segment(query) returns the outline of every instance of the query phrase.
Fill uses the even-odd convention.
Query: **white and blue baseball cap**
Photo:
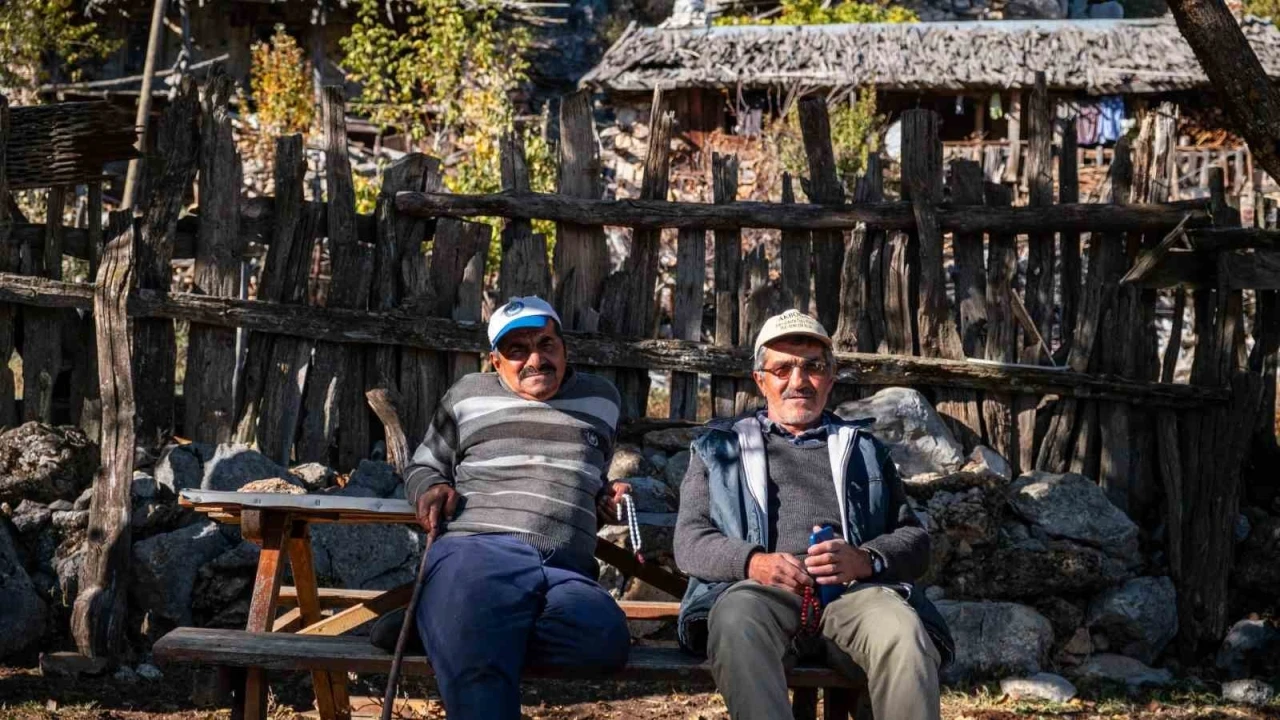
[[[511,297],[507,303],[495,310],[489,321],[488,334],[491,344],[491,348],[496,349],[499,340],[510,331],[523,328],[543,327],[548,318],[554,320],[559,327],[561,320],[550,304],[536,296]]]

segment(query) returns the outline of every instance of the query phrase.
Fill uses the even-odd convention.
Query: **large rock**
[[[1238,679],[1280,671],[1280,630],[1263,620],[1243,619],[1231,627],[1216,656],[1216,666],[1231,679]]]
[[[668,462],[663,471],[663,476],[669,486],[678,494],[684,478],[690,464],[691,453],[687,450],[673,454],[669,457]]]
[[[1049,621],[1032,608],[1013,603],[979,602],[962,602],[943,600],[936,605],[948,624],[956,644],[956,659],[945,669],[944,678],[950,683],[1008,673],[1035,674],[1047,660],[1054,638],[1053,628]]]
[[[1002,693],[1014,699],[1035,699],[1058,703],[1065,703],[1074,698],[1077,692],[1075,686],[1063,677],[1050,673],[1038,673],[1029,677],[1023,678],[1007,678],[1001,681],[1000,685]]]
[[[1029,541],[1012,545],[1003,536],[996,547],[979,547],[968,557],[956,557],[937,577],[952,596],[1035,600],[1050,594],[1079,594],[1096,592],[1133,576],[1125,564],[1096,549],[1068,541]]]
[[[615,450],[608,471],[608,480],[620,480],[627,477],[650,476],[654,474],[656,470],[637,446],[629,444],[619,444]]]
[[[387,498],[392,494],[400,480],[392,466],[385,462],[366,460],[361,460],[358,467],[350,476],[347,482],[348,486],[366,487],[373,491],[377,497]]]
[[[1248,518],[1251,525],[1249,535],[1238,547],[1232,573],[1233,583],[1242,589],[1267,597],[1280,596],[1280,517],[1272,516],[1257,508],[1246,508],[1243,513]]]
[[[226,491],[235,491],[252,481],[273,478],[281,478],[302,488],[302,482],[288,473],[286,469],[247,445],[235,444],[224,444],[217,447],[213,456],[205,463],[200,487],[205,490]]]
[[[192,591],[199,569],[229,548],[230,542],[213,521],[190,525],[167,533],[150,537],[134,544],[132,549],[133,575],[130,586],[131,600],[135,606],[147,614],[147,632],[150,637],[155,638],[174,627],[192,624]]]
[[[676,511],[678,504],[677,493],[669,486],[660,480],[650,477],[630,477],[620,480],[631,485],[632,489],[631,493],[636,510],[643,513],[666,513]]]
[[[648,432],[643,437],[643,445],[648,450],[657,450],[667,454],[671,454],[689,449],[691,442],[706,431],[705,426],[688,426]]]
[[[51,521],[53,513],[46,505],[29,500],[24,500],[14,509],[10,520],[19,534],[26,535],[36,533],[48,525]]]
[[[261,548],[251,542],[243,541],[201,567],[194,584],[192,596],[192,613],[194,621],[202,627],[244,628]]]
[[[398,525],[347,525],[327,524],[312,527],[312,539],[316,574],[337,582],[341,587],[356,589],[389,589],[414,580],[423,542],[422,535],[408,526]]]
[[[1152,668],[1138,660],[1127,656],[1114,654],[1096,654],[1075,668],[1074,672],[1078,679],[1089,681],[1103,681],[1123,683],[1131,687],[1148,686],[1165,686],[1173,683],[1173,676],[1169,670]]]
[[[23,566],[13,539],[5,526],[0,523],[0,660],[31,647],[40,640],[44,633],[48,611]]]
[[[872,434],[887,445],[901,475],[908,477],[923,474],[947,474],[958,470],[966,462],[963,450],[939,415],[922,394],[913,389],[892,387],[880,391],[869,398],[841,403],[835,413],[845,419],[875,418]]]
[[[1133,564],[1141,562],[1138,551],[1138,527],[1125,513],[1111,503],[1099,486],[1081,475],[1072,473],[1060,474],[1033,471],[1022,476],[1010,486],[1010,503],[1017,514],[1052,537],[1066,539],[1097,548],[1112,556]]]
[[[1099,631],[1105,634],[1112,649],[1150,664],[1173,638],[1178,628],[1176,589],[1169,577],[1140,577],[1130,580],[1121,586],[1107,590],[1094,599],[1090,606],[1086,623],[1096,635]]]
[[[1227,682],[1223,684],[1222,695],[1226,701],[1253,706],[1263,706],[1268,704],[1276,695],[1274,688],[1270,685],[1260,680],[1254,679],[1245,679]]]
[[[17,507],[24,499],[47,504],[59,500],[73,501],[90,485],[98,464],[98,451],[81,430],[74,427],[55,427],[35,422],[30,422],[0,434],[0,501]]]
[[[166,447],[154,469],[154,478],[158,485],[175,494],[185,489],[200,488],[204,473],[204,463],[213,457],[216,449],[213,445],[202,443],[191,443]]]
[[[290,473],[299,479],[309,491],[318,491],[329,487],[334,484],[337,474],[334,470],[320,463],[307,463],[290,468]]]
[[[937,492],[928,500],[927,509],[937,528],[944,532],[956,543],[966,542],[971,547],[990,543],[996,539],[998,526],[993,505],[987,498],[987,494],[980,488],[972,488],[967,491],[959,493],[944,491]]]

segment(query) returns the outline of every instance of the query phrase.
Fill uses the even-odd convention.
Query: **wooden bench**
[[[386,591],[317,588],[308,526],[315,523],[372,524],[416,524],[411,507],[404,500],[183,490],[180,502],[220,522],[240,524],[243,537],[262,546],[246,630],[179,628],[158,640],[152,652],[161,663],[192,663],[216,667],[231,683],[233,716],[259,720],[266,716],[266,671],[310,671],[321,719],[351,717],[351,700],[347,693],[347,673],[386,673],[389,669],[392,655],[371,645],[367,637],[345,635],[355,628],[406,605],[412,592],[409,584]],[[788,672],[788,685],[793,688],[793,715],[808,720],[816,717],[818,689],[824,688],[824,719],[848,718],[861,696],[866,683],[847,679],[826,667],[800,666]],[[676,646],[635,645],[626,668],[607,676],[619,680],[666,682],[712,682],[708,663],[682,653]],[[678,598],[686,581],[652,563],[640,564],[627,552],[601,539],[596,556]],[[623,602],[619,603],[629,620],[673,620],[678,612],[678,602]],[[530,670],[530,678],[579,678],[600,673],[590,668]],[[404,673],[430,676],[432,670],[425,656],[405,657]],[[283,567],[286,560],[292,567],[295,586],[283,586]]]

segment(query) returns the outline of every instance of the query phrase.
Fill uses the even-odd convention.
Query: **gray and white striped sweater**
[[[445,535],[510,534],[555,557],[554,563],[596,578],[596,498],[602,490],[615,439],[621,401],[614,386],[598,376],[569,370],[557,395],[545,402],[526,400],[509,389],[496,373],[471,373],[454,384],[442,399],[432,423],[404,475],[408,500],[413,504],[431,485],[452,483],[462,497],[455,517],[447,524]]]

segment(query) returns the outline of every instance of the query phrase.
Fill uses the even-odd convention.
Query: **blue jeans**
[[[600,585],[582,574],[553,566],[554,558],[546,558],[536,549],[512,537],[493,535],[438,538],[429,552],[427,576],[415,617],[450,720],[518,720],[520,716],[520,673],[525,666],[554,666],[581,669],[585,672],[607,672],[625,665],[631,643],[624,613]]]

